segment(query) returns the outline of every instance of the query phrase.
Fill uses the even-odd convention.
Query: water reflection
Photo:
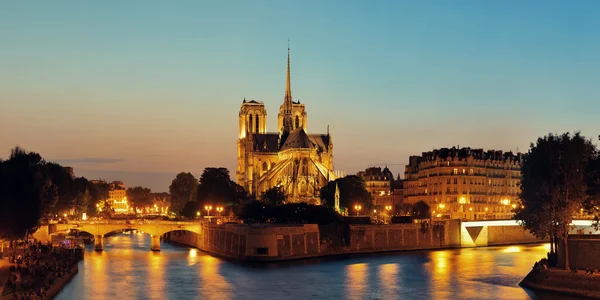
[[[226,278],[219,274],[220,265],[224,262],[216,258],[208,255],[202,255],[198,266],[198,270],[202,278],[204,283],[201,289],[201,299],[231,299],[230,292],[231,288]]]
[[[364,263],[355,263],[346,266],[345,270],[346,276],[346,286],[347,292],[346,294],[348,299],[364,299],[364,295],[367,287],[368,264]]]
[[[150,299],[154,299],[159,300],[166,299],[164,285],[165,281],[164,274],[165,266],[163,257],[161,252],[156,252],[148,251],[149,267],[148,277],[147,280],[148,284],[142,287],[147,289],[147,297]]]
[[[399,264],[387,263],[389,264],[383,264],[379,266],[379,288],[381,292],[383,299],[393,299],[398,293],[399,288],[398,279],[399,272],[400,266]]]
[[[80,264],[80,272],[56,299],[75,299],[255,299],[529,299],[538,297],[518,287],[518,283],[530,270],[534,262],[545,256],[548,249],[548,245],[517,246],[410,252],[343,259],[333,259],[274,264],[267,267],[236,264],[213,257],[197,250],[161,243],[161,252],[150,252],[150,238],[146,235],[119,235],[105,239],[105,251],[98,253],[89,248],[84,259]]]

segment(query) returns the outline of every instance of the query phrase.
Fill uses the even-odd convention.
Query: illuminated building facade
[[[391,184],[393,180],[393,175],[387,167],[382,170],[380,167],[371,167],[363,171],[358,172],[357,175],[359,177],[364,181],[365,185],[365,189],[368,191],[372,198],[373,206],[380,206],[391,205],[393,201],[392,194],[392,188]]]
[[[333,142],[330,134],[307,134],[307,115],[304,104],[292,100],[290,77],[290,53],[288,48],[287,74],[284,101],[279,110],[278,119],[278,132],[267,133],[267,112],[263,102],[243,100],[239,114],[239,134],[237,144],[237,154],[238,164],[236,174],[236,182],[245,188],[249,193],[259,196],[272,187],[281,186],[287,197],[287,201],[300,202],[319,203],[319,191],[328,181],[337,179],[333,170]]]
[[[122,182],[118,181],[110,183],[109,196],[107,200],[108,205],[113,209],[115,213],[125,213],[129,212],[130,208],[128,203],[126,191],[125,186]]]
[[[434,217],[443,218],[456,218],[468,220],[511,219],[513,215],[512,211],[516,206],[520,189],[518,185],[521,178],[520,168],[523,157],[522,153],[505,152],[492,150],[486,151],[481,149],[459,148],[454,147],[450,149],[444,148],[422,153],[422,156],[411,156],[408,164],[405,168],[405,179],[403,183],[404,202],[413,203],[423,201],[429,204]]]

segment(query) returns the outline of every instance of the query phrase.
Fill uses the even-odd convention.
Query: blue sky
[[[335,145],[335,168],[353,173],[374,164],[391,164],[393,172],[402,172],[409,155],[417,155],[432,148],[457,145],[479,148],[526,151],[530,142],[547,133],[579,130],[588,137],[598,136],[600,48],[600,1],[245,1],[0,1],[0,157],[6,157],[16,144],[50,159],[75,166],[76,174],[92,178],[123,179],[129,185],[146,185],[157,191],[166,191],[175,174],[184,170],[199,175],[207,166],[225,166],[235,175],[238,111],[243,97],[266,102],[269,131],[276,131],[276,110],[284,99],[287,38],[292,42],[292,96],[307,105],[309,133],[325,132],[329,124]]]

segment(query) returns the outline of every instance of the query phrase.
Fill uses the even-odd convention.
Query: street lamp
[[[357,217],[359,214],[359,212],[361,209],[362,208],[361,205],[355,205],[354,208],[356,211]]]
[[[198,216],[196,217],[200,217],[200,212],[198,210],[196,215]]]
[[[219,218],[221,215],[222,210],[223,212],[223,207],[220,207],[220,206],[216,208],[216,209],[219,214]]]
[[[212,206],[208,205],[206,207],[205,205],[205,209],[207,212],[207,216],[210,216],[210,210],[212,210]]]

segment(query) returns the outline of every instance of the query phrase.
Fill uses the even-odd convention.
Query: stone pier
[[[103,239],[104,239],[103,235],[96,235],[94,239],[94,250],[97,251],[102,251],[103,249]]]
[[[160,251],[160,236],[158,235],[152,235],[151,238],[151,250],[154,251]]]

